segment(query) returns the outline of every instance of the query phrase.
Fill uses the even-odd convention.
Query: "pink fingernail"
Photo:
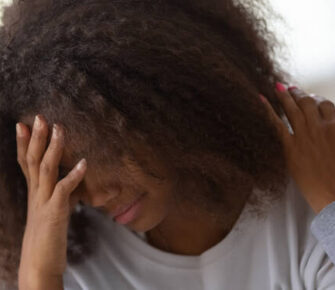
[[[276,82],[276,87],[277,91],[282,92],[286,91],[286,90],[285,86],[281,83],[280,82]]]

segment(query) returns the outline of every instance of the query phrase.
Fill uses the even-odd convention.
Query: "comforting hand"
[[[276,93],[282,105],[288,120],[293,130],[293,134],[290,133],[285,123],[281,120],[265,97],[260,95],[268,110],[271,118],[279,132],[284,149],[289,172],[294,179],[305,198],[315,213],[318,213],[327,205],[335,201],[335,107],[332,102],[324,98],[309,94],[295,87],[291,87],[287,90],[284,85],[277,83]]]
[[[48,127],[46,122],[41,116],[35,120],[31,138],[30,137],[29,128],[22,123],[18,125],[21,130],[17,131],[17,158],[27,181],[28,195],[27,221],[24,233],[19,271],[19,284],[25,289],[29,286],[35,289],[41,284],[43,279],[50,281],[61,278],[66,266],[67,233],[70,214],[73,209],[76,202],[73,195],[71,194],[83,178],[86,171],[86,161],[82,160],[62,179],[58,181],[58,167],[63,153],[64,143],[64,134],[61,126],[57,126],[57,129],[53,131],[50,143],[46,151],[48,132]],[[43,286],[42,289],[48,289]]]

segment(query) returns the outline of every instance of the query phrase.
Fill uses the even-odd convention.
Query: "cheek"
[[[148,231],[154,228],[159,224],[172,212],[173,208],[173,200],[171,191],[156,188],[154,189],[147,189],[148,193],[143,200],[142,208],[141,210],[141,214],[138,219],[137,225],[136,227],[138,231]]]
[[[171,201],[172,195],[170,192],[166,191],[152,191],[148,196],[148,206],[150,207],[149,211],[150,210],[153,212],[160,212],[164,213],[169,210],[169,209],[171,206]]]

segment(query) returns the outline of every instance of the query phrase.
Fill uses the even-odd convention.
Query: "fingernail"
[[[53,124],[53,136],[55,137],[59,137],[59,130],[57,125],[55,124]]]
[[[21,136],[23,135],[23,132],[21,127],[18,122],[17,124],[16,122],[16,130],[18,135]]]
[[[277,81],[276,86],[277,91],[282,92],[286,91],[286,89],[284,85],[282,83],[278,82]]]
[[[83,158],[77,163],[76,168],[77,170],[81,170],[82,169],[86,166],[87,162],[85,158]]]
[[[40,115],[36,115],[35,117],[34,126],[36,128],[40,128],[42,123],[41,124],[41,120],[39,116]]]

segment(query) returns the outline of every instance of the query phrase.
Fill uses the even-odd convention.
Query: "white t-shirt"
[[[301,194],[291,177],[283,199],[274,204],[265,219],[250,218],[247,214],[251,206],[247,204],[232,230],[224,239],[217,244],[198,256],[176,255],[155,248],[146,242],[145,233],[136,233],[122,225],[115,223],[111,217],[107,217],[96,211],[88,211],[99,229],[98,233],[98,246],[95,254],[79,265],[73,266],[68,265],[64,277],[64,290],[104,290],[108,289],[123,290],[132,289],[151,290],[203,290],[304,290],[328,290],[335,289],[335,267],[318,241],[311,232],[310,225],[315,215]]]

